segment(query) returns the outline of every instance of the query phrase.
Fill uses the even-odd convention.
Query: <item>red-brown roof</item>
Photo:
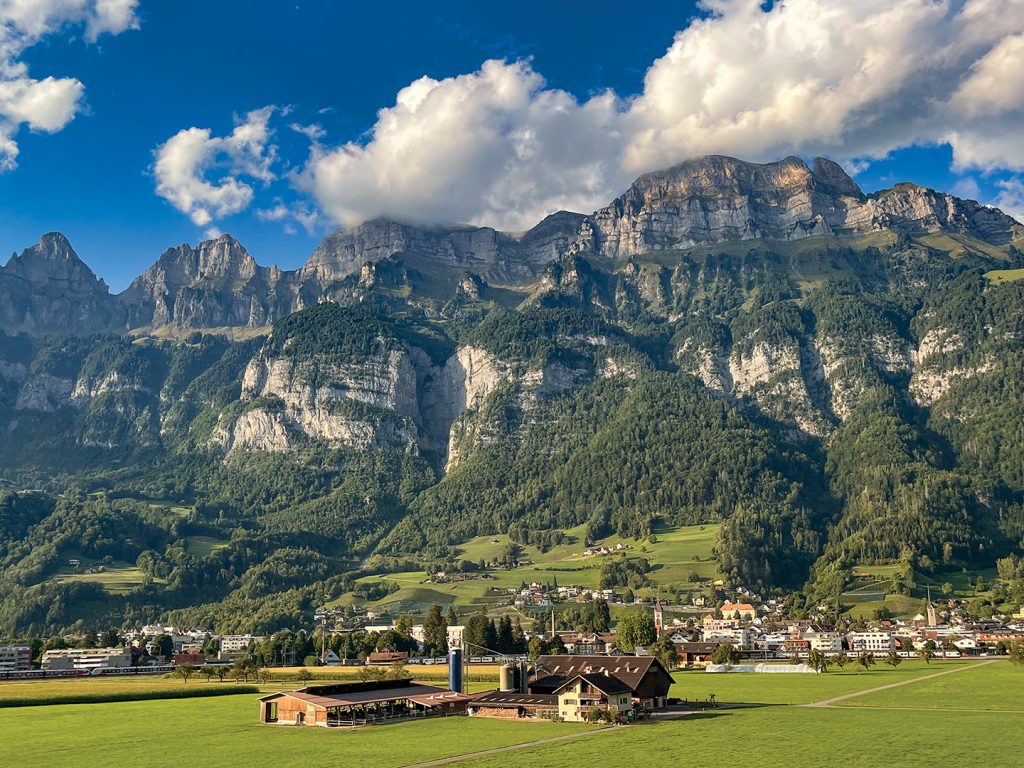
[[[545,689],[553,690],[559,687],[563,681],[581,674],[610,674],[635,690],[651,668],[656,665],[669,675],[656,657],[572,655],[550,655],[538,657],[536,664],[538,671],[537,676],[531,685],[536,684]]]
[[[326,708],[366,704],[403,699],[415,700],[440,694],[452,694],[448,689],[417,683],[416,684],[387,689],[364,691],[340,692],[330,695],[319,695],[298,691],[284,691],[261,697],[261,702],[282,697],[289,697],[319,707]],[[464,699],[446,699],[450,701]],[[434,703],[442,703],[439,699]]]

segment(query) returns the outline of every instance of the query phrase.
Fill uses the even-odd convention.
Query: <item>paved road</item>
[[[838,702],[906,685],[914,684],[946,675],[962,672],[999,661],[995,659],[990,660],[932,674],[908,679],[866,690],[859,691],[816,702],[800,705],[807,707],[829,707]]]

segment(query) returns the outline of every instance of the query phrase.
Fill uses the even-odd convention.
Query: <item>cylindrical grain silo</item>
[[[462,657],[462,650],[457,648],[452,648],[449,652],[449,686],[452,691],[463,692]]]
[[[517,690],[516,681],[516,672],[515,667],[511,664],[508,663],[501,665],[499,672],[499,687],[501,692],[514,692]]]

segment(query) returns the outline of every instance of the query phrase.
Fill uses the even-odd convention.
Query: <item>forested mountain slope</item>
[[[285,274],[259,266],[232,240],[167,254],[139,285],[195,283],[194,291],[152,311],[140,286],[107,306],[149,325],[178,324],[173,334],[32,334],[24,318],[50,318],[43,288],[0,341],[0,499],[0,628],[45,631],[75,623],[177,616],[230,628],[272,629],[297,622],[318,603],[350,588],[358,572],[442,567],[458,558],[458,544],[475,535],[509,532],[521,543],[552,547],[570,526],[645,539],[657,524],[723,523],[716,551],[720,570],[734,583],[806,588],[808,602],[836,595],[856,563],[902,562],[926,568],[980,566],[1021,547],[1024,536],[1024,455],[1021,438],[1024,355],[1024,285],[1011,270],[1024,267],[1016,222],[995,211],[913,186],[867,197],[833,164],[788,160],[765,167],[712,157],[639,180],[625,196],[591,217],[560,215],[523,236],[441,229],[413,238],[407,226],[387,230],[419,250],[357,256],[358,238],[336,236],[314,262],[334,265],[329,288],[306,294]],[[102,565],[135,581],[119,594],[68,571],[70,559]],[[202,326],[274,326],[243,341],[187,328],[198,317]]]

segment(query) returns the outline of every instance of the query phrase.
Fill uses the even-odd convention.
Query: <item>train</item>
[[[23,680],[71,678],[103,676],[132,676],[165,674],[174,670],[174,665],[170,664],[138,667],[99,667],[91,669],[51,670],[36,669],[30,670],[0,670],[0,680]]]

